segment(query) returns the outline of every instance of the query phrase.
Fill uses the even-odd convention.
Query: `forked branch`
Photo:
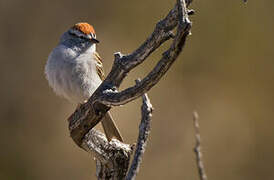
[[[188,11],[184,0],[178,0],[175,6],[164,19],[158,22],[153,32],[150,36],[139,48],[129,55],[124,56],[119,53],[115,53],[115,60],[111,71],[86,104],[84,104],[74,112],[69,119],[71,136],[78,145],[81,146],[82,139],[87,132],[100,122],[101,119],[104,115],[111,107],[111,105],[121,105],[133,100],[141,96],[155,85],[168,70],[181,52],[187,38],[190,33],[191,23],[188,18]],[[165,52],[160,60],[150,73],[138,84],[132,87],[126,89],[118,93],[118,88],[123,80],[132,69],[142,62],[156,49],[164,42],[170,38],[172,33],[171,32],[177,25],[177,32],[169,49]]]
[[[130,54],[126,55],[119,53],[115,53],[115,59],[111,71],[106,78],[86,103],[82,105],[73,113],[69,119],[69,123],[70,135],[78,146],[89,152],[95,153],[97,164],[97,177],[100,179],[124,179],[129,163],[129,158],[131,151],[131,147],[116,140],[108,142],[101,133],[92,129],[95,125],[99,123],[104,115],[112,106],[123,105],[143,95],[143,102],[149,108],[149,102],[147,96],[144,94],[157,84],[169,69],[181,53],[191,29],[191,23],[187,15],[194,12],[187,9],[192,0],[177,0],[175,7],[170,11],[166,17],[157,23],[153,32],[142,45]],[[151,71],[150,73],[134,86],[127,88],[120,92],[118,90],[122,82],[131,70],[146,60],[148,56],[152,53],[170,38],[174,38],[169,48],[165,51],[155,67]],[[142,132],[140,127],[138,144],[139,154],[136,152],[133,165],[126,179],[134,179],[138,170],[141,156],[144,148],[145,142],[140,142]],[[142,122],[149,122],[150,119],[151,111],[143,115],[144,119],[146,116],[147,121],[143,119]],[[142,135],[144,141],[146,141],[148,135]],[[175,36],[172,32],[177,26]],[[146,126],[147,133],[149,130],[149,123]]]

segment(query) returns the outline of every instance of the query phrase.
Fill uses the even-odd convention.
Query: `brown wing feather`
[[[111,140],[113,137],[117,139],[122,142],[123,142],[123,139],[120,133],[118,128],[115,124],[115,123],[112,118],[109,112],[108,112],[104,118],[103,118],[102,122],[103,128],[107,137],[108,141],[112,141]],[[105,75],[103,69],[102,59],[101,58],[97,52],[95,52],[94,55],[95,59],[97,63],[96,64],[96,69],[98,74],[102,81],[103,80],[105,79]]]
[[[97,63],[96,65],[96,69],[98,74],[102,81],[103,80],[105,79],[105,76],[103,68],[102,60],[98,53],[96,51],[94,54],[95,59]]]
[[[112,138],[115,138],[122,142],[123,142],[123,139],[120,133],[118,128],[115,124],[115,123],[112,118],[109,112],[108,112],[104,118],[103,118],[101,122],[103,126],[103,128],[107,137],[108,141],[111,141]],[[98,74],[102,81],[103,80],[105,79],[105,75],[103,69],[102,59],[101,58],[97,52],[95,52],[94,55],[96,62],[96,69]]]

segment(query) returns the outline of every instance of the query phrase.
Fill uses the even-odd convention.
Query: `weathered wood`
[[[137,142],[137,145],[135,153],[131,166],[127,175],[126,180],[130,180],[135,179],[137,174],[139,170],[142,159],[143,154],[144,154],[148,138],[149,132],[150,134],[151,120],[152,112],[153,108],[147,95],[148,94],[144,94],[142,98],[143,100],[143,104],[141,108],[142,113],[142,117],[141,122],[139,126],[139,134]]]
[[[121,55],[121,53],[115,53],[115,60],[111,71],[106,78],[94,93],[88,101],[88,102],[82,105],[73,113],[69,119],[70,124],[69,127],[71,134],[71,136],[78,145],[81,146],[81,142],[84,135],[92,128],[99,123],[104,114],[111,108],[111,105],[121,105],[133,100],[141,96],[155,85],[168,70],[181,52],[187,37],[190,33],[191,23],[188,18],[188,16],[184,1],[182,1],[183,7],[180,12],[180,16],[178,18],[178,7],[182,7],[181,5],[176,4],[175,8],[170,11],[166,18],[157,23],[155,29],[148,39],[136,50],[132,53],[126,56]],[[119,92],[117,90],[123,80],[131,69],[141,63],[156,49],[164,42],[171,37],[171,30],[175,28],[179,21],[181,23],[177,28],[177,33],[169,49],[164,53],[162,58],[154,68],[139,84]]]
[[[112,139],[109,143],[107,140],[104,134],[96,130],[92,129],[85,136],[82,143],[81,147],[95,156],[96,160],[96,175],[98,179],[105,179],[103,180],[109,179],[114,180],[119,179],[123,179],[126,175],[130,160],[130,156],[132,152],[133,147],[127,144],[125,144],[115,139]]]
[[[86,103],[80,106],[69,118],[69,125],[70,135],[77,145],[89,152],[95,154],[97,167],[97,175],[98,179],[125,179],[129,164],[130,155],[132,150],[131,146],[120,142],[117,140],[107,141],[103,134],[91,128],[99,123],[104,115],[111,107],[125,104],[143,95],[159,82],[159,81],[170,68],[181,52],[185,44],[187,38],[190,33],[191,23],[187,15],[194,12],[187,9],[192,0],[177,0],[175,7],[170,11],[166,17],[157,23],[154,30],[142,45],[130,54],[126,55],[119,53],[114,54],[115,59],[111,71],[106,78]],[[164,52],[162,57],[148,75],[135,85],[120,92],[118,90],[122,82],[131,70],[146,60],[147,57],[169,39],[174,39],[169,48]],[[145,144],[150,127],[147,122],[143,130],[139,128],[139,135],[137,151],[129,174],[126,179],[134,179],[141,161],[141,156],[144,151]],[[150,120],[151,112],[142,108],[142,123],[145,119]],[[143,106],[151,107],[146,94],[143,99]],[[177,27],[175,36],[172,31]]]

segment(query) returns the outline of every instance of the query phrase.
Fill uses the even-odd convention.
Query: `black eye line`
[[[68,33],[73,36],[77,36],[75,33],[71,32]]]

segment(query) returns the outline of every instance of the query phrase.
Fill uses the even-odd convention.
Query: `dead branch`
[[[108,142],[102,133],[91,128],[98,124],[107,111],[113,106],[122,105],[135,99],[143,95],[159,82],[178,57],[184,46],[187,38],[190,33],[191,25],[188,15],[194,12],[187,9],[192,0],[177,0],[175,7],[170,11],[166,17],[157,23],[153,32],[142,45],[130,54],[126,55],[119,53],[115,53],[114,63],[110,72],[106,78],[86,103],[80,106],[69,118],[69,125],[70,135],[77,145],[87,151],[95,154],[97,167],[97,175],[98,179],[124,179],[128,168],[131,151],[131,146],[115,140]],[[173,41],[169,48],[164,52],[162,57],[148,75],[142,79],[139,83],[120,92],[118,90],[122,82],[131,70],[146,60],[146,58],[165,42],[173,37]],[[143,131],[140,127],[139,136],[137,150],[132,168],[127,179],[134,179],[138,169],[146,142],[140,142],[146,140],[150,125],[148,123]],[[143,118],[150,119],[150,112],[143,109]],[[144,103],[143,107],[150,107],[149,102],[146,96],[143,97]],[[176,33],[174,36],[172,31],[177,25]]]
[[[139,169],[142,159],[143,154],[144,154],[148,136],[150,131],[150,127],[152,112],[153,108],[147,95],[148,94],[144,94],[142,98],[143,100],[143,104],[141,108],[142,110],[142,118],[141,122],[139,126],[139,133],[136,150],[135,153],[131,166],[127,175],[126,180],[134,180],[139,170]]]
[[[174,9],[170,11],[166,18],[157,23],[154,31],[148,39],[136,50],[132,53],[126,56],[116,53],[114,63],[111,71],[106,78],[90,98],[88,102],[84,104],[73,113],[69,119],[69,127],[71,134],[71,136],[78,145],[81,146],[82,139],[87,132],[97,124],[98,124],[107,111],[111,108],[110,105],[119,105],[124,104],[137,98],[152,88],[168,70],[176,59],[180,53],[190,32],[191,22],[189,21],[185,2],[179,0]],[[126,89],[118,93],[118,89],[122,81],[127,75],[129,71],[145,60],[147,56],[160,46],[164,42],[170,38],[171,31],[179,22],[177,33],[169,49],[164,53],[162,58],[150,73],[139,83],[132,87]]]

